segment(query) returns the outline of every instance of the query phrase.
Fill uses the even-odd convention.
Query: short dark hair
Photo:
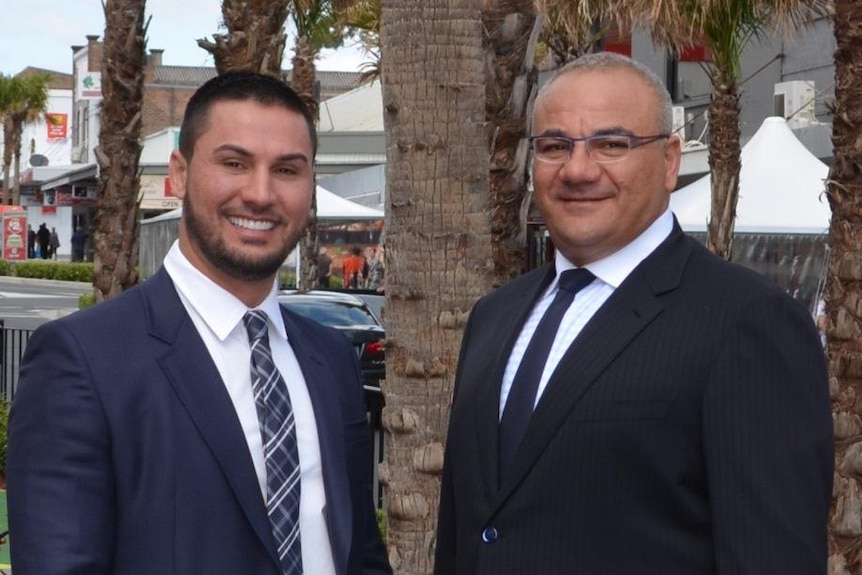
[[[310,110],[296,92],[282,81],[272,76],[252,72],[238,71],[221,74],[204,83],[194,94],[189,101],[185,110],[179,140],[179,150],[187,161],[191,159],[195,144],[205,127],[209,111],[213,104],[222,101],[253,101],[264,105],[278,106],[302,115],[306,121],[312,146],[312,157],[317,153],[317,137],[314,118]]]

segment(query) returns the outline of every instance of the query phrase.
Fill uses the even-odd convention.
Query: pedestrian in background
[[[342,279],[344,288],[357,288],[361,287],[364,275],[362,274],[366,268],[366,260],[362,255],[362,251],[357,245],[351,248],[351,254],[343,260]]]
[[[50,258],[50,232],[45,223],[41,223],[37,232],[37,241],[39,246],[40,258],[46,260]]]
[[[31,224],[28,224],[27,237],[27,257],[31,259],[35,258],[35,250],[37,242],[37,238],[36,233],[33,229]]]
[[[81,226],[77,226],[72,234],[70,243],[71,245],[71,262],[80,262],[84,261],[84,255],[87,235]]]
[[[52,227],[49,239],[49,259],[57,260],[57,250],[59,249],[60,245],[59,237],[56,231],[56,227]]]

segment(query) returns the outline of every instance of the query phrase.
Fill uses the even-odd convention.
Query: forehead
[[[587,130],[591,132],[596,130],[620,128],[639,132],[643,130],[655,130],[660,113],[659,104],[651,85],[635,72],[624,68],[603,68],[571,71],[556,78],[540,95],[536,103],[534,121],[536,133],[551,130]]]
[[[256,141],[262,144],[268,141],[282,145],[289,143],[293,146],[311,149],[311,138],[305,117],[300,113],[277,104],[266,104],[251,100],[220,100],[213,103],[209,108],[198,139],[198,144],[203,140],[243,140]]]

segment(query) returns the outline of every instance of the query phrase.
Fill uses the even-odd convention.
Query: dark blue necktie
[[[268,335],[267,315],[259,310],[250,310],[243,318],[251,345],[251,375],[256,406],[261,428],[267,479],[267,491],[266,506],[277,545],[284,575],[302,575],[302,564],[299,525],[300,489],[300,470],[295,421],[287,386],[273,361]]]
[[[540,380],[559,326],[563,317],[573,301],[576,293],[591,283],[594,278],[593,274],[585,268],[563,271],[559,278],[557,294],[542,317],[528,345],[512,383],[499,426],[499,474],[501,483],[512,462],[527,428],[534,406]]]

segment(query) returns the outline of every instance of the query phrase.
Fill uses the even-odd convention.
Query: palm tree
[[[11,202],[18,205],[20,194],[20,172],[21,138],[24,125],[40,120],[47,108],[50,76],[46,74],[28,74],[0,80],[0,116],[3,120],[4,146],[3,169],[4,173],[3,192],[3,204],[9,204],[11,192]],[[13,171],[10,190],[10,167]]]
[[[862,28],[862,0],[836,0],[833,20],[837,48],[835,52],[835,95],[832,136],[834,156],[828,181],[828,197],[832,211],[829,241],[831,252],[825,293],[827,320],[827,342],[835,428],[835,452],[836,469],[833,506],[830,521],[830,546],[829,573],[835,575],[857,574],[862,566],[862,525],[859,518],[861,485],[859,471],[859,455],[862,451],[862,410],[858,401],[859,359],[862,355],[862,323],[859,312],[859,303],[862,299],[862,270],[857,262],[862,261],[862,212],[858,207],[862,198],[862,175],[857,168],[862,162],[862,142],[858,139],[862,129]]]
[[[342,37],[334,5],[331,0],[294,0],[294,8],[290,13],[296,27],[297,37],[292,63],[290,84],[311,110],[316,122],[319,114],[319,95],[316,89],[316,60],[322,48],[338,46],[341,42]],[[319,248],[318,244],[317,207],[316,194],[312,194],[311,214],[302,242],[302,263],[297,272],[297,285],[299,289],[307,289],[315,285]]]
[[[551,0],[538,0],[537,4],[545,18],[541,39],[545,47],[551,54],[554,67],[561,67],[570,61],[582,55],[593,51],[609,28],[608,24],[603,22],[606,3],[601,0],[580,2],[575,11],[572,6]]]
[[[213,55],[218,74],[239,70],[252,71],[282,77],[281,67],[286,39],[284,27],[291,1],[287,0],[222,0],[222,13],[227,34],[213,34],[213,42],[203,38],[197,41],[199,46]]]
[[[106,21],[102,65],[102,87],[103,95],[99,141],[95,153],[99,167],[99,190],[95,218],[94,249],[94,291],[97,302],[113,297],[134,286],[138,279],[138,199],[140,187],[139,162],[146,43],[145,0],[107,0],[104,7]]]
[[[481,0],[382,0],[381,36],[382,80],[387,157],[386,174],[387,286],[386,322],[388,335],[383,423],[386,433],[386,460],[379,473],[386,487],[390,557],[397,572],[410,575],[430,573],[446,426],[463,326],[469,309],[492,286],[493,272],[488,204],[488,172],[489,158],[485,98],[485,56]]]
[[[725,259],[731,259],[734,220],[737,202],[740,167],[740,56],[751,40],[777,28],[792,29],[797,28],[826,13],[831,3],[827,0],[699,0],[695,2],[688,0],[663,1],[649,0],[612,0],[612,12],[630,22],[637,22],[651,28],[654,40],[676,52],[695,43],[705,43],[711,51],[712,60],[705,65],[712,87],[709,109],[709,165],[712,176],[712,200],[707,242],[709,249]]]
[[[12,108],[13,98],[13,81],[12,77],[0,74],[0,126],[4,131],[4,150],[2,163],[3,173],[3,196],[2,203],[5,205],[9,203],[10,195],[11,176],[10,171],[13,156],[12,147],[8,144],[9,140],[6,134],[11,132],[11,125],[9,125],[8,118]]]
[[[379,78],[381,73],[380,66],[380,43],[379,39],[381,10],[381,0],[351,0],[346,4],[340,7],[338,12],[340,24],[345,28],[345,32],[348,36],[356,35],[369,60],[361,65],[360,83],[369,82]]]
[[[486,105],[486,117],[491,149],[489,171],[489,193],[495,284],[502,284],[523,272],[525,264],[526,217],[530,196],[527,192],[528,134],[528,114],[535,96],[537,78],[535,55],[542,19],[537,16],[533,0],[494,0],[486,3],[482,12],[485,36],[486,79],[485,83]]]

